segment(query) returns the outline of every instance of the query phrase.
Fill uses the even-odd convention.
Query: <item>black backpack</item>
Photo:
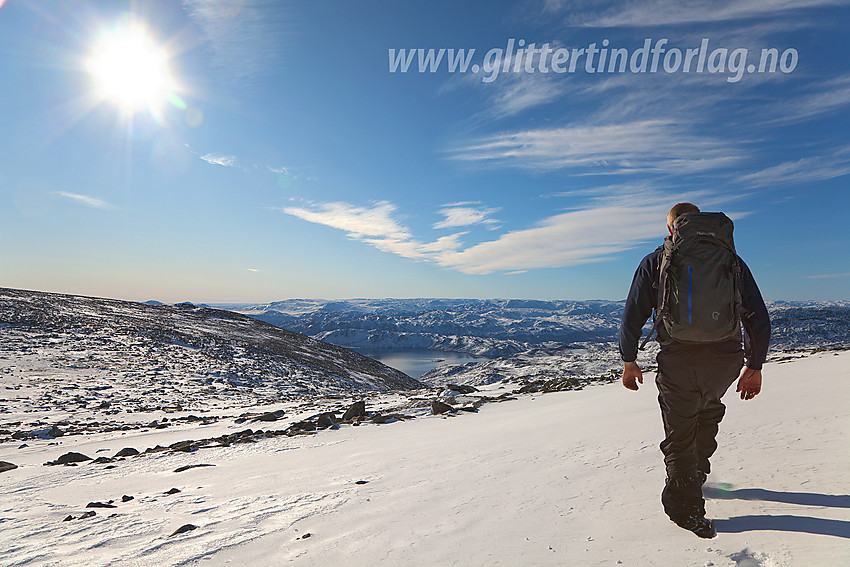
[[[709,343],[741,338],[741,270],[733,240],[733,222],[724,213],[685,213],[677,217],[673,224],[673,235],[665,239],[660,257],[657,306],[653,328],[640,347],[643,349],[655,330],[662,324],[664,335],[676,341],[690,343]]]

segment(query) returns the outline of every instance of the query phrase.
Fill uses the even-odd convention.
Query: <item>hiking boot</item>
[[[716,537],[716,531],[712,521],[702,516],[692,515],[670,519],[682,528],[692,532],[700,538],[709,539]]]

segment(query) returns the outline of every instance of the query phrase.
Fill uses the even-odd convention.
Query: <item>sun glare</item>
[[[169,98],[174,96],[175,85],[169,66],[169,55],[164,48],[157,44],[141,26],[130,26],[117,28],[104,33],[96,42],[89,57],[87,68],[93,79],[98,98],[118,106],[124,113],[131,114],[145,110],[151,112],[155,117],[159,115],[164,104]]]

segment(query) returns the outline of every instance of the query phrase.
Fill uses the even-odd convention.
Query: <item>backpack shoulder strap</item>
[[[649,341],[660,325],[667,307],[667,291],[666,293],[669,262],[665,261],[665,257],[671,253],[673,244],[671,239],[667,236],[663,245],[658,247],[656,251],[660,252],[658,278],[653,283],[653,287],[657,287],[657,296],[655,314],[653,325],[648,334],[639,346],[638,350],[643,351]]]

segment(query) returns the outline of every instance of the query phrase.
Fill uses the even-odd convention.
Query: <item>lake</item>
[[[357,352],[374,359],[386,365],[401,371],[414,378],[418,378],[425,373],[442,364],[459,364],[476,361],[486,361],[488,358],[463,353],[422,349],[387,349],[365,348],[352,348]]]

